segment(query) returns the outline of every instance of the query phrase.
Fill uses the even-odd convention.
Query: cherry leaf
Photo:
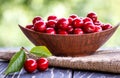
[[[10,61],[10,63],[9,63],[7,68],[5,72],[5,74],[7,74],[20,71],[22,68],[26,59],[26,55],[24,49],[25,48],[21,48],[21,50],[15,54],[13,56]]]
[[[47,57],[52,56],[51,52],[44,46],[35,46],[37,47],[33,47],[30,52],[33,54],[34,54],[40,57]]]

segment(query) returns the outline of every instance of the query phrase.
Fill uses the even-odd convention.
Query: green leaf
[[[33,47],[30,52],[33,54],[34,54],[40,57],[47,57],[52,56],[52,55],[48,49],[44,46],[35,46],[37,47]]]
[[[24,49],[25,48],[21,48],[21,50],[15,54],[13,56],[11,59],[9,64],[8,65],[7,70],[6,68],[5,74],[7,74],[20,71],[21,70],[26,59],[26,55]]]

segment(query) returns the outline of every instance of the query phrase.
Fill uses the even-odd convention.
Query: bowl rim
[[[25,27],[20,25],[19,23],[18,25],[19,27],[31,32],[37,33],[43,35],[56,36],[82,36],[93,35],[106,32],[111,30],[115,28],[118,28],[119,25],[113,26],[113,27],[106,30],[105,30],[98,32],[91,33],[85,34],[70,34],[66,35],[58,34],[51,34],[38,32],[30,29],[25,28]]]

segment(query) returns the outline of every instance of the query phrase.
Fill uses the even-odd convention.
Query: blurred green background
[[[55,15],[59,17],[67,17],[72,14],[77,14],[78,16],[85,17],[88,12],[93,11],[97,13],[99,20],[100,20],[105,23],[109,23],[113,25],[114,27],[119,21],[120,23],[120,0],[0,0],[0,47],[14,47],[25,46],[30,47],[34,46],[24,35],[21,31],[18,26],[18,24],[20,24],[24,26],[27,24],[31,24],[31,20],[36,16],[42,16],[45,20],[50,15]],[[120,45],[120,37],[119,39],[120,27],[116,32],[103,47],[116,47]]]

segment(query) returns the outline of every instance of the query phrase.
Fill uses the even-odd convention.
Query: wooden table
[[[28,73],[23,69],[19,72],[8,75],[5,75],[3,74],[8,64],[8,62],[6,61],[0,61],[0,78],[120,78],[120,74],[106,73],[101,72],[89,71],[85,70],[87,71],[83,70],[79,70],[64,68],[54,67],[50,67],[45,71],[44,72],[36,71],[34,73],[30,74]],[[4,49],[3,47],[2,49]]]

